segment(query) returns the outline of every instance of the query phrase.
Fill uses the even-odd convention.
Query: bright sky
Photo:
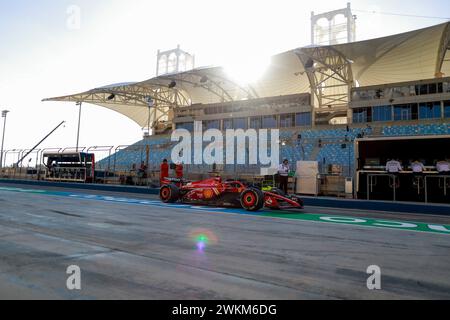
[[[45,142],[44,147],[75,147],[78,115],[77,107],[72,103],[40,102],[43,98],[75,93],[112,83],[144,80],[155,76],[157,49],[172,49],[179,43],[184,50],[196,54],[196,66],[233,64],[240,57],[256,55],[264,57],[298,47],[310,44],[310,20],[311,10],[319,13],[345,7],[347,1],[254,0],[173,0],[169,1],[139,0],[38,0],[0,0],[0,110],[7,109],[12,112],[8,114],[5,149],[30,148],[62,120],[67,120],[66,127],[61,129]],[[142,138],[142,132],[139,126],[125,117],[104,108],[85,104],[83,110],[80,146],[133,144]],[[438,24],[446,20],[401,17],[372,14],[354,11],[357,16],[357,40],[389,35]],[[450,4],[449,0],[397,0],[353,0],[352,5],[353,10],[377,11],[430,16],[450,16]],[[80,29],[71,28],[69,8],[73,5],[80,7],[81,19]]]

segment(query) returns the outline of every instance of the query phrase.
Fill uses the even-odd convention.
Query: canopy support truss
[[[220,102],[231,102],[236,99],[224,88],[224,84],[227,82],[231,84],[235,88],[239,90],[249,99],[257,98],[258,97],[255,91],[251,89],[247,89],[239,85],[234,82],[216,75],[206,74],[196,72],[196,70],[192,70],[184,73],[172,75],[168,75],[160,76],[159,79],[167,80],[172,81],[189,84],[194,87],[200,87],[215,95],[220,98]]]
[[[317,98],[318,104],[315,109],[315,113],[325,112],[346,110],[350,101],[351,90],[353,83],[353,75],[350,61],[339,52],[331,47],[316,47],[312,48],[303,48],[295,51],[301,61],[304,67],[310,83],[312,94]]]
[[[86,92],[74,95],[45,99],[42,101],[57,101],[84,102],[103,106],[107,105],[116,106],[130,106],[130,108],[146,108],[148,111],[148,123],[142,127],[148,127],[149,130],[161,130],[160,123],[166,123],[166,130],[170,125],[171,121],[170,116],[170,112],[173,108],[181,106],[189,106],[190,100],[185,93],[178,89],[157,85],[149,85],[143,86],[139,84],[131,84],[133,85],[113,86],[94,89]],[[153,100],[153,105],[149,105],[149,99]]]
[[[450,50],[450,24],[447,24],[447,25],[443,33],[441,42],[438,51],[438,56],[436,65],[436,69],[435,76],[437,77],[441,75],[442,75],[442,68],[447,51]]]

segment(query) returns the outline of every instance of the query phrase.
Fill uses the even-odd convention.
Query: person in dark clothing
[[[286,159],[285,159],[278,169],[278,173],[280,181],[280,189],[284,191],[287,195],[288,191],[288,181],[290,168],[289,165],[289,161]]]

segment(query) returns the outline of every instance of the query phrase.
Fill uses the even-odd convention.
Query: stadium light
[[[151,130],[151,111],[155,104],[155,103],[152,97],[148,96],[150,97],[146,97],[146,101],[148,106],[148,122],[147,124],[148,136],[150,136]]]
[[[76,152],[78,152],[79,146],[79,140],[80,132],[81,120],[82,106],[82,102],[77,102],[76,104],[79,108],[79,117],[78,122],[77,139],[76,148]]]
[[[308,70],[308,69],[312,69],[314,66],[314,60],[312,59],[308,59],[307,62],[306,62],[304,67]]]
[[[177,85],[178,84],[174,81],[173,81],[169,84],[168,88],[169,86],[169,89],[172,89],[176,87]]]
[[[3,156],[4,142],[5,134],[6,124],[7,114],[11,111],[5,110],[3,110],[2,113],[2,118],[4,118],[3,134],[2,137],[1,151],[0,158],[0,168],[3,168]]]
[[[154,107],[154,103],[155,105],[153,98],[151,97],[146,97],[146,101],[149,108],[150,108]]]

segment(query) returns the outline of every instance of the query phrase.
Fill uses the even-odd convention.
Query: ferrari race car
[[[174,179],[168,178],[163,181],[163,185],[160,190],[160,198],[163,203],[174,203],[179,201],[183,203],[224,207],[229,207],[242,208],[248,211],[258,211],[264,207],[277,210],[282,209],[303,209],[303,201],[298,197],[294,195],[286,195],[280,190],[274,188],[269,191],[265,191],[253,186],[246,186],[240,181],[224,181],[219,177],[195,182],[191,182],[178,179]]]

